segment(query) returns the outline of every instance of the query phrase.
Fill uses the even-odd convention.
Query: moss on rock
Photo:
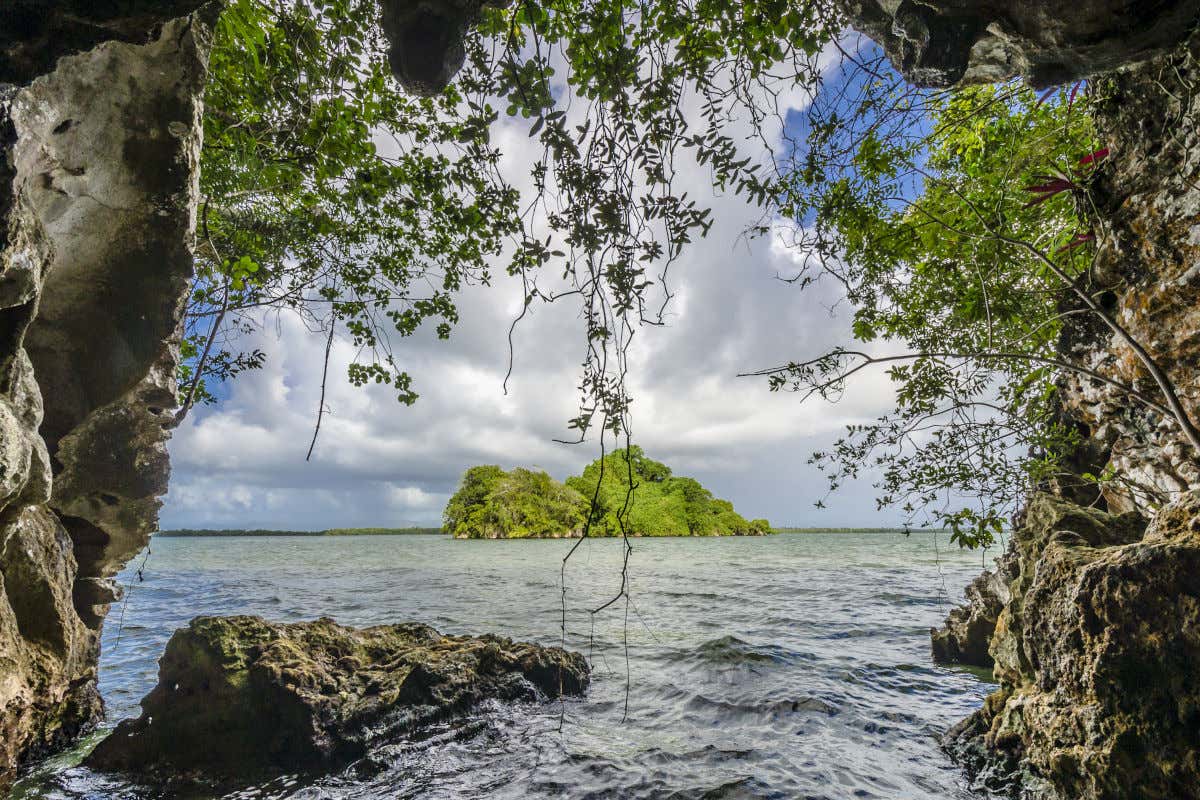
[[[589,670],[581,654],[490,636],[445,636],[428,626],[414,623],[352,629],[326,618],[304,623],[272,623],[255,616],[199,617],[173,635],[160,662],[159,683],[143,700],[141,717],[125,721],[93,751],[85,763],[98,770],[147,774],[162,779],[200,779],[243,782],[281,771],[326,771],[363,757],[372,744],[469,710],[486,699],[525,700],[582,693],[589,681]]]
[[[1039,494],[1031,500],[1024,525],[1015,532],[1020,571],[1010,585],[1011,597],[1000,614],[990,648],[1001,687],[976,714],[950,732],[948,747],[995,789],[1009,789],[1023,784],[1026,796],[1070,798],[1074,800],[1127,800],[1131,798],[1200,799],[1200,688],[1194,679],[1200,654],[1200,492],[1192,492],[1160,511],[1148,528],[1137,514],[1112,515]]]

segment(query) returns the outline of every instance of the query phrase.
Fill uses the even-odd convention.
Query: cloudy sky
[[[520,284],[498,279],[492,287],[467,290],[459,302],[462,321],[448,342],[424,334],[403,341],[398,351],[422,398],[413,407],[401,407],[386,387],[352,388],[343,379],[352,348],[335,340],[324,422],[312,461],[305,461],[319,398],[324,341],[287,316],[269,324],[258,343],[270,356],[265,368],[235,380],[221,405],[195,409],[171,441],[173,479],[162,514],[162,527],[315,528],[438,524],[442,508],[465,468],[482,463],[540,467],[562,479],[599,455],[596,442],[562,446],[554,438],[570,438],[565,423],[576,414],[584,327],[570,301],[535,307],[516,332],[516,365],[506,396],[501,388],[507,364],[506,330],[521,304]],[[895,511],[876,511],[869,483],[845,487],[819,511],[812,504],[826,494],[821,474],[805,463],[812,451],[830,443],[848,423],[870,419],[885,409],[891,396],[885,377],[865,374],[837,405],[768,392],[764,379],[738,378],[737,373],[818,354],[849,339],[844,308],[832,283],[801,290],[776,278],[794,272],[794,256],[775,235],[748,241],[739,234],[757,218],[756,210],[734,195],[715,196],[707,172],[693,167],[679,177],[689,196],[711,204],[716,222],[706,240],[673,268],[673,298],[665,327],[639,330],[631,352],[634,438],[653,457],[697,479],[748,517],[766,517],[776,524],[849,526],[894,524],[901,519]],[[525,124],[505,123],[498,134],[514,170],[525,161],[532,146]],[[803,97],[797,93],[791,105],[803,108]]]

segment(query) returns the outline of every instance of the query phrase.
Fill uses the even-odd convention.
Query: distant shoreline
[[[407,528],[340,528],[311,531],[274,530],[258,529],[247,530],[233,529],[180,529],[155,532],[155,537],[176,538],[207,537],[229,537],[272,536],[282,537],[299,536],[309,537],[324,536],[369,536],[392,535],[443,535],[441,528],[428,528],[411,527]]]
[[[775,534],[802,534],[825,533],[852,534],[910,533],[925,532],[931,531],[933,529],[892,527],[880,528],[846,528],[824,527],[780,527],[772,529]]]
[[[449,536],[440,528],[430,527],[408,527],[404,528],[342,528],[302,531],[298,530],[240,529],[185,529],[165,530],[154,533],[155,537],[172,538],[238,537],[297,537],[431,535]],[[842,528],[820,527],[782,527],[772,529],[771,534],[872,534],[905,533],[904,528]],[[703,536],[648,536],[634,538],[718,538]],[[529,539],[578,538],[574,537],[513,537],[513,541]],[[929,529],[914,529],[907,532],[922,532]],[[589,538],[621,538],[594,536]]]

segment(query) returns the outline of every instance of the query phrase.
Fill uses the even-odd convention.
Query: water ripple
[[[586,541],[567,566],[567,645],[589,656],[595,678],[587,698],[560,703],[487,706],[471,718],[444,723],[418,739],[391,741],[345,771],[313,781],[289,776],[225,796],[231,800],[425,800],[557,798],[576,800],[824,799],[953,800],[979,799],[936,745],[939,734],[979,705],[990,686],[968,671],[941,669],[929,662],[927,628],[944,617],[953,595],[979,571],[980,555],[938,552],[931,537],[829,534],[744,539],[638,540],[631,565],[632,601],[594,616],[588,610],[611,598],[618,583],[621,549],[618,541]],[[327,615],[356,626],[417,619],[452,633],[496,632],[555,645],[562,639],[559,567],[570,542],[457,542],[435,536],[273,539],[156,539],[143,583],[132,584],[118,640],[117,608],[104,634],[100,684],[113,720],[136,713],[138,700],[154,685],[157,658],[171,632],[197,614],[257,613],[272,619],[295,620]],[[161,800],[161,793],[80,769],[79,750],[43,765],[16,788],[13,800]],[[177,800],[215,800],[203,791]]]

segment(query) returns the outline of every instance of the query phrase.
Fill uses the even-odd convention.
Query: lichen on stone
[[[1074,800],[1114,800],[1136,797],[1186,799],[1200,797],[1200,685],[1193,680],[1200,649],[1200,494],[1192,491],[1156,515],[1148,528],[1138,514],[1111,515],[1039,494],[1031,501],[1025,525],[1016,532],[1022,573],[1011,585],[1011,599],[1000,615],[991,645],[999,687],[982,709],[948,734],[948,748],[994,788],[1032,787]]]
[[[161,660],[158,685],[143,700],[141,717],[123,722],[86,760],[95,769],[138,773],[176,781],[189,778],[241,782],[271,773],[328,770],[366,756],[370,747],[469,710],[485,700],[535,700],[582,693],[589,681],[589,668],[580,654],[494,636],[445,636],[428,626],[414,623],[352,629],[325,618],[305,623],[270,623],[256,616],[199,617],[173,635]]]

